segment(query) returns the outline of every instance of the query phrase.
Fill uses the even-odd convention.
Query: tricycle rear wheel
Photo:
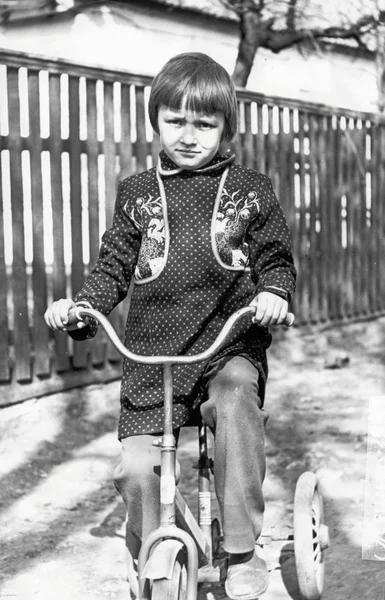
[[[324,569],[323,550],[328,546],[327,529],[323,522],[323,502],[318,490],[316,474],[309,472],[305,472],[299,477],[296,488],[294,502],[294,547],[296,568],[299,587],[303,600],[320,600],[322,594],[324,581]]]

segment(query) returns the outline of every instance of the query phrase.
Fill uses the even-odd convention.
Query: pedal
[[[213,470],[214,464],[214,463],[213,459],[209,458],[207,458],[203,460],[199,460],[194,463],[193,462],[192,468],[197,470],[202,469],[210,469],[212,473]]]
[[[226,577],[223,577],[223,569],[219,566],[214,566],[208,565],[203,567],[199,568],[198,573],[198,583],[218,583]]]

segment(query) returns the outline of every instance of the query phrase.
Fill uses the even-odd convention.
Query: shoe
[[[268,571],[266,562],[255,553],[251,559],[246,562],[242,562],[230,564],[227,571],[227,576],[225,584],[225,590],[228,597],[232,600],[256,600],[267,590],[268,584]]]

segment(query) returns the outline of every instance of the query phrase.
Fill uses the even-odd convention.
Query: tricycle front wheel
[[[186,560],[184,552],[180,551],[175,560],[171,579],[164,578],[160,579],[156,579],[151,582],[151,600],[185,600],[186,598],[187,575],[186,566]]]

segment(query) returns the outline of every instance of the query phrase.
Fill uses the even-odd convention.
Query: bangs
[[[207,55],[198,53],[187,53],[175,57],[168,62],[154,79],[149,100],[149,116],[152,127],[158,134],[158,111],[162,105],[174,110],[179,110],[183,107],[197,114],[213,114],[218,111],[224,114],[225,122],[223,140],[230,141],[235,137],[237,130],[238,114],[237,103],[234,85],[227,71]]]
[[[195,113],[207,113],[212,114],[216,112],[222,112],[227,118],[229,115],[229,98],[225,95],[224,91],[212,81],[197,77],[195,81],[181,81],[179,86],[170,85],[168,90],[164,90],[163,98],[159,98],[160,101],[159,106],[164,105],[174,110],[179,110],[183,107]]]

